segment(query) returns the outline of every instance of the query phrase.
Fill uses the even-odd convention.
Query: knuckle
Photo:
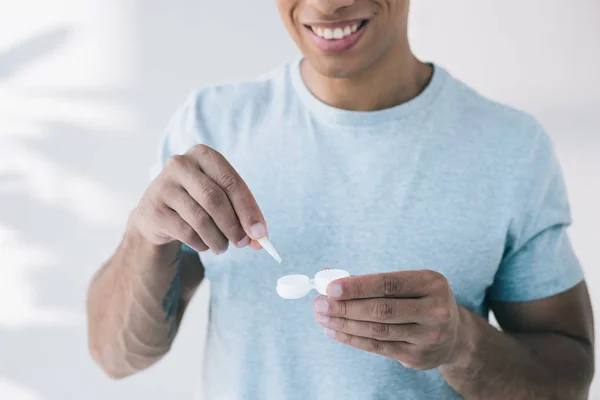
[[[444,338],[444,333],[442,329],[440,328],[432,328],[428,334],[429,342],[433,344],[437,344],[442,342]]]
[[[346,344],[350,345],[352,342],[352,338],[351,336],[346,334],[339,333],[336,335],[336,339],[345,344]]]
[[[398,326],[397,329],[396,327],[398,336],[405,339],[410,339],[414,337],[415,336],[415,332],[410,328],[403,325]]]
[[[367,346],[367,350],[373,352],[378,352],[383,351],[384,345],[384,343],[378,340],[374,339],[368,339]]]
[[[445,276],[435,271],[429,270],[427,271],[428,277],[429,282],[430,280],[430,287],[431,287],[436,291],[443,291],[449,289],[449,283]]]
[[[179,209],[179,207],[187,208],[189,205],[187,193],[182,188],[176,187],[167,187],[162,190],[162,196],[164,199],[165,203],[175,209],[175,208]]]
[[[377,301],[374,306],[373,315],[378,321],[386,321],[390,319],[393,315],[394,311],[393,306],[389,301]]]
[[[212,148],[211,148],[204,144],[196,144],[191,148],[191,152],[198,156],[199,157],[204,157],[208,155],[209,153],[213,151]]]
[[[399,307],[399,314],[410,315],[414,315],[421,316],[423,313],[422,309],[417,304],[411,303],[407,303],[409,304],[401,304]]]
[[[422,271],[423,274],[427,280],[433,280],[437,278],[440,274],[436,271],[430,269],[426,269]]]
[[[339,312],[339,316],[343,317],[348,316],[348,315],[351,311],[352,306],[347,302],[345,301],[340,301],[341,302],[338,302],[339,306],[338,308]]]
[[[398,293],[400,287],[400,283],[398,279],[395,277],[391,275],[385,275],[381,283],[381,292],[386,296],[392,296]]]
[[[192,217],[197,221],[202,220],[205,216],[206,215],[206,211],[198,204],[194,202],[195,203],[191,203],[190,207],[192,208],[191,211]]]
[[[186,224],[182,224],[181,228],[180,226],[181,236],[186,244],[193,244],[195,241],[197,236],[195,232],[190,226]]]
[[[182,155],[174,155],[170,157],[169,157],[165,163],[164,169],[168,170],[178,170],[182,168],[186,165],[186,160],[184,156]]]
[[[202,193],[203,197],[208,205],[212,207],[218,207],[222,205],[225,199],[225,194],[217,187],[213,185],[207,185],[202,189]]]
[[[231,236],[231,239],[235,241],[236,243],[243,239],[246,235],[246,234],[242,227],[237,220],[229,224],[223,229],[223,233],[227,235],[227,236]]]
[[[384,338],[390,336],[390,325],[386,324],[375,323],[371,325],[371,334],[376,337],[380,338]]]
[[[354,279],[351,284],[348,284],[347,287],[350,296],[356,298],[361,298],[365,297],[365,290],[364,285],[361,281],[360,279]]]
[[[155,223],[164,219],[165,218],[165,214],[163,211],[161,203],[155,202],[151,204],[150,205],[147,210],[144,210],[143,214],[147,214],[149,220]]]
[[[435,319],[440,323],[445,324],[451,321],[452,313],[449,307],[445,306],[439,306],[432,309],[432,314]]]
[[[201,208],[197,208],[195,215],[195,218],[196,222],[200,228],[205,228],[209,226],[212,222],[212,218]]]
[[[241,179],[233,172],[227,172],[220,177],[220,185],[226,192],[230,194],[234,194],[238,192],[242,185]]]
[[[161,171],[152,181],[149,185],[143,196],[156,196],[161,192],[163,187],[165,187],[168,182],[168,166],[169,160],[167,160]]]

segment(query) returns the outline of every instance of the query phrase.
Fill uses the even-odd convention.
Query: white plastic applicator
[[[283,261],[273,246],[270,242],[267,236],[266,236],[262,238],[257,240],[264,250],[266,250],[268,254],[270,254],[279,264]]]

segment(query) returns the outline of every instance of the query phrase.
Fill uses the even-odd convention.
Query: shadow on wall
[[[66,43],[71,33],[70,28],[64,27],[60,27],[32,37],[18,45],[0,54],[0,81],[5,80],[16,74],[20,69],[28,66],[56,50]]]
[[[31,104],[60,104],[65,108],[96,110],[101,104],[117,111],[113,120],[102,121],[106,129],[97,127],[97,116],[87,119],[75,114],[52,118],[37,108],[15,110],[9,103],[1,118],[9,124],[0,128],[0,290],[0,398],[23,399],[88,399],[123,398],[140,395],[139,387],[159,398],[189,394],[189,390],[170,390],[160,381],[148,376],[134,377],[129,384],[110,385],[88,356],[84,309],[86,288],[91,276],[116,246],[129,211],[146,184],[147,168],[155,152],[155,141],[144,137],[131,123],[137,113],[143,116],[143,94],[131,86],[118,89],[77,90],[17,88],[19,98],[31,99]],[[18,77],[21,72],[66,45],[75,33],[70,27],[60,27],[28,39],[0,55],[0,85]]]
[[[85,294],[90,278],[116,247],[128,215],[147,185],[148,167],[154,160],[159,136],[170,115],[192,88],[229,80],[252,78],[296,54],[296,50],[283,32],[273,4],[239,2],[240,12],[230,15],[228,4],[182,0],[168,6],[160,2],[134,2],[130,37],[119,37],[133,53],[127,56],[133,61],[131,81],[113,86],[59,87],[49,79],[40,87],[19,86],[25,73],[36,72],[39,63],[76,43],[80,46],[88,32],[72,26],[60,26],[29,38],[0,54],[0,105],[4,106],[0,116],[0,399],[23,400],[107,399],[143,398],[147,400],[170,398],[190,398],[198,380],[204,332],[206,294],[199,294],[190,308],[171,354],[149,371],[121,382],[111,383],[101,374],[88,355],[85,320]],[[258,13],[265,21],[242,35],[235,34],[248,25],[248,12]],[[217,41],[199,39],[215,31],[234,32]],[[70,71],[79,70],[76,58],[69,58],[63,67]],[[114,58],[105,61],[118,70],[127,61]],[[277,51],[261,51],[261,57],[256,57],[256,43],[266,48],[275,47]]]

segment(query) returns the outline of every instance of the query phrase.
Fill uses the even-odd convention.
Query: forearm
[[[196,274],[183,282],[181,255],[178,242],[158,247],[151,245],[129,227],[122,243],[116,253],[96,275],[89,288],[87,307],[90,350],[94,358],[103,368],[109,376],[116,378],[127,376],[152,365],[168,352],[172,342],[186,302],[202,279],[202,273]]]
[[[460,312],[462,329],[455,357],[450,364],[442,365],[439,370],[450,386],[466,399],[511,399],[515,400],[556,399],[586,399],[593,372],[593,356],[591,346],[563,335],[550,333],[512,334],[499,331],[481,317],[461,308]]]

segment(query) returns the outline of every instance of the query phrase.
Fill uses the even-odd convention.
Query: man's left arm
[[[586,399],[594,372],[593,329],[593,319],[589,296],[585,283],[581,283],[568,291],[545,299],[527,302],[493,302],[491,306],[503,331],[498,331],[483,318],[462,308],[460,310],[461,330],[458,343],[451,362],[441,365],[439,370],[448,383],[466,399]]]
[[[328,286],[328,296],[317,297],[314,305],[318,322],[325,327],[327,335],[345,344],[394,359],[406,367],[421,370],[438,369],[449,385],[466,399],[509,399],[513,400],[560,399],[586,399],[594,370],[593,345],[593,319],[588,292],[583,282],[565,292],[539,300],[524,302],[493,302],[492,307],[503,331],[498,331],[483,318],[458,305],[446,279],[438,273],[431,271],[403,271],[391,273],[357,276],[336,281]]]

